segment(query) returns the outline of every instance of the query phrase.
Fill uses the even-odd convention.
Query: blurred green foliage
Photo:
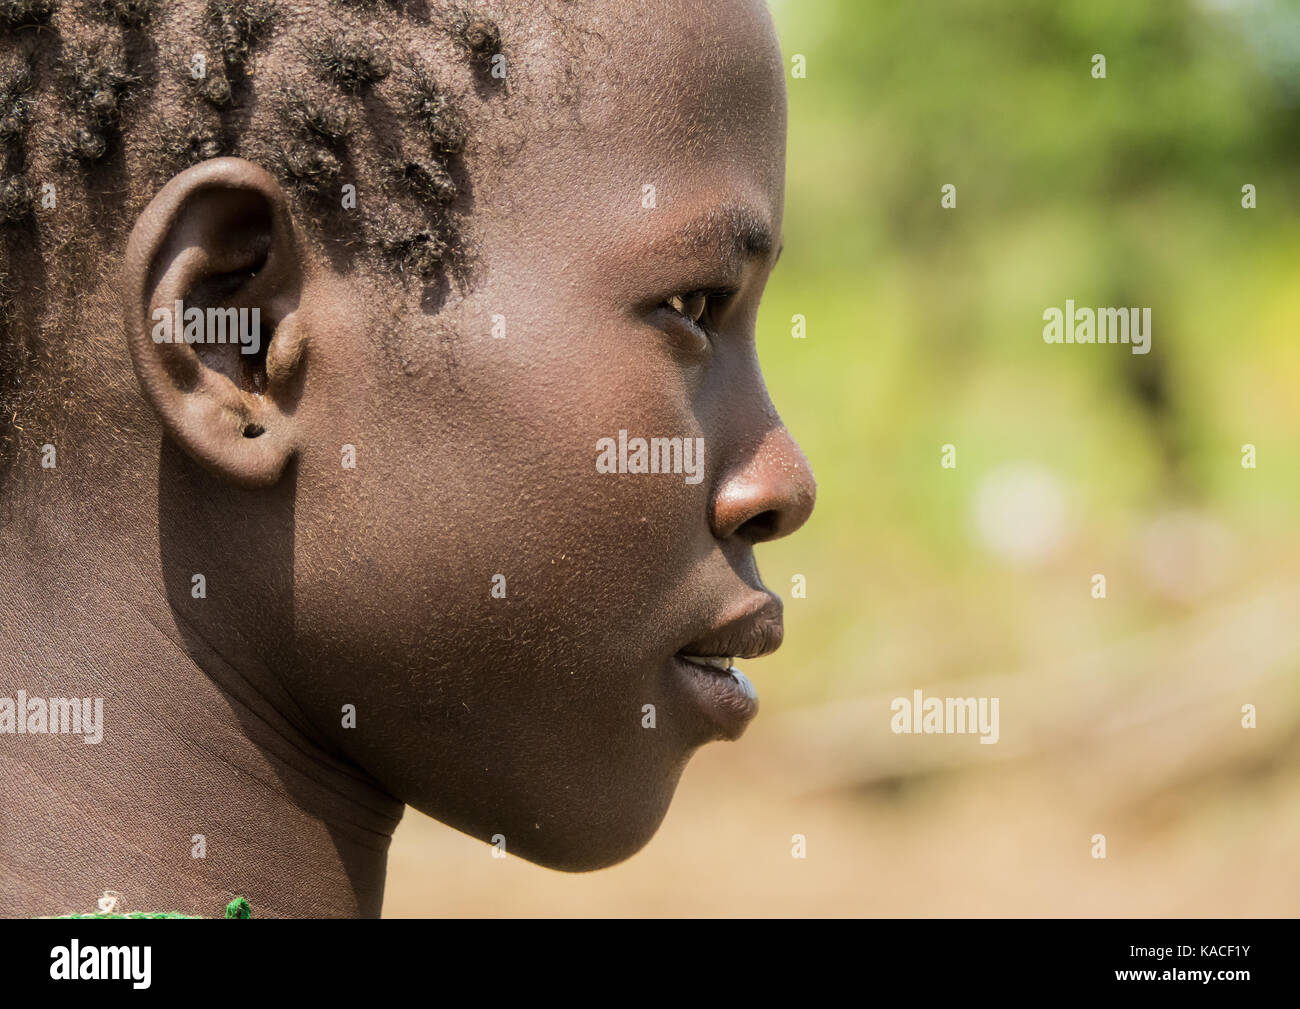
[[[944,0],[780,0],[772,5],[786,60],[790,112],[785,250],[760,314],[760,351],[773,399],[811,459],[819,481],[818,511],[803,532],[760,553],[768,584],[787,598],[788,646],[760,675],[765,700],[790,705],[954,676],[1020,670],[1155,624],[1175,605],[1143,585],[1133,546],[1150,517],[1179,506],[1213,517],[1232,537],[1234,565],[1202,605],[1261,580],[1297,548],[1295,504],[1300,496],[1300,184],[1300,7],[1271,0]],[[988,471],[1012,459],[1044,467],[1061,482],[1070,516],[1066,541],[1048,563],[1017,569],[983,549],[971,528],[972,499]],[[1123,346],[1045,345],[1042,312],[1069,299],[1083,306],[1151,306],[1154,349],[1144,357]],[[1113,572],[1111,606],[1088,608],[1087,580],[1094,571]],[[808,599],[789,598],[794,573],[808,576]],[[1241,468],[1242,444],[1257,445],[1259,469]],[[957,470],[938,465],[944,443],[958,446]],[[791,316],[807,316],[807,339],[791,339]],[[941,209],[940,189],[956,185],[957,209]],[[1242,209],[1242,185],[1256,186],[1258,209]],[[789,74],[795,53],[806,57],[806,78]],[[1106,56],[1106,79],[1091,76],[1095,53]]]

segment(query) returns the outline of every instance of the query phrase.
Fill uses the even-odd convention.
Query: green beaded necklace
[[[186,914],[178,912],[143,912],[139,911],[123,912],[101,910],[93,913],[57,915],[44,917],[61,920],[116,919],[202,919],[203,916]],[[224,919],[246,919],[252,917],[251,906],[245,898],[237,897],[226,905]]]

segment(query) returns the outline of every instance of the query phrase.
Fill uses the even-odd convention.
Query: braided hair
[[[468,105],[506,101],[509,91],[494,65],[504,59],[501,30],[493,20],[461,5],[435,10],[420,0],[65,0],[0,0],[0,466],[10,462],[26,424],[45,425],[84,349],[66,337],[62,310],[103,275],[102,250],[120,249],[144,204],[174,173],[223,154],[245,157],[279,177],[300,218],[339,264],[363,255],[379,268],[426,285],[467,284],[471,259],[467,230],[469,182],[463,158],[471,132]]]

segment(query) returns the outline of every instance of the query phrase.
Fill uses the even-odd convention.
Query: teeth
[[[681,657],[685,660],[692,663],[725,672],[729,671],[732,667],[733,661],[732,657],[706,656],[699,656],[682,654]]]

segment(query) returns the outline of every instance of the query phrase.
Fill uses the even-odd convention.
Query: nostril
[[[261,435],[265,430],[262,426],[255,423],[248,423],[243,430],[243,436],[246,438],[255,438]]]
[[[774,509],[769,509],[749,519],[741,525],[737,531],[737,535],[753,543],[763,542],[777,537],[781,522],[780,513]]]

